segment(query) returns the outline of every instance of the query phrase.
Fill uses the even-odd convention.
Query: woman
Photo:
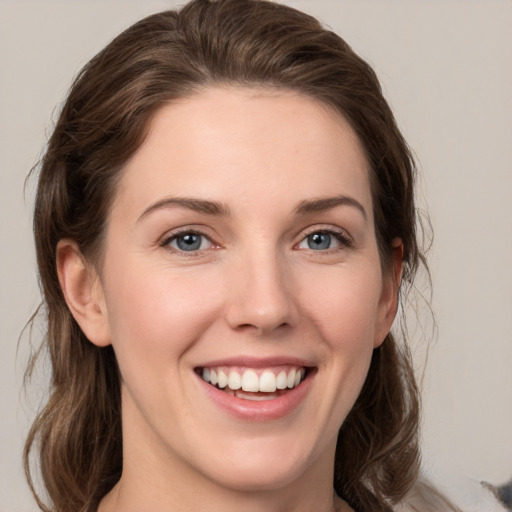
[[[85,67],[71,89],[41,164],[34,221],[38,262],[48,322],[45,344],[53,368],[51,398],[33,425],[26,444],[25,461],[30,481],[29,454],[37,441],[43,479],[51,504],[42,510],[162,510],[329,511],[450,510],[449,505],[434,490],[418,483],[418,394],[406,345],[398,345],[390,331],[397,310],[399,291],[409,289],[423,257],[415,236],[414,163],[372,70],[339,38],[310,17],[285,6],[257,0],[194,0],[181,10],[152,15],[123,32]]]

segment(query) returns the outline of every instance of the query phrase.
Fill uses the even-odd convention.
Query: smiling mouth
[[[197,368],[196,371],[205,382],[226,393],[241,399],[259,401],[272,400],[283,395],[299,386],[308,375],[308,367],[290,366],[275,368],[260,369],[220,366],[222,367],[207,367]]]

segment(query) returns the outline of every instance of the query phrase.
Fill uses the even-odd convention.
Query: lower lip
[[[225,392],[213,386],[206,382],[199,376],[197,376],[201,386],[211,400],[218,406],[233,416],[246,421],[261,422],[283,418],[293,412],[303,401],[310,387],[314,376],[312,371],[298,386],[288,391],[284,394],[274,399],[264,400],[259,401],[242,399]]]

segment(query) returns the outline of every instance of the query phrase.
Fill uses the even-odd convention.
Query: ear
[[[62,239],[57,243],[56,255],[57,271],[60,284],[66,302],[74,318],[87,338],[94,344],[102,347],[110,344],[110,334],[105,297],[101,281],[92,264],[86,260],[75,241],[70,239]]]
[[[391,255],[391,260],[389,264],[389,268],[384,270],[382,291],[378,307],[378,324],[376,328],[374,344],[374,349],[381,345],[388,334],[390,330],[396,315],[398,307],[398,295],[402,274],[402,265],[404,248],[402,240],[399,237],[392,240]]]

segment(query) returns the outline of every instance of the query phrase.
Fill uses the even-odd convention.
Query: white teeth
[[[286,389],[287,387],[287,376],[285,371],[283,369],[278,375],[276,381],[276,388],[279,389]]]
[[[228,385],[228,378],[226,374],[221,370],[217,373],[218,383],[219,388],[223,389],[224,388]]]
[[[304,377],[306,372],[305,368],[292,367],[287,370],[281,370],[277,375],[270,369],[263,370],[260,375],[254,369],[247,369],[242,372],[235,370],[230,370],[229,367],[219,367],[215,369],[205,367],[202,371],[202,379],[221,389],[228,389],[233,391],[240,390],[250,393],[275,393],[277,390],[292,389],[300,384]]]
[[[242,379],[242,391],[257,392],[259,391],[259,379],[257,373],[252,370],[248,370],[243,373]]]
[[[259,382],[259,391],[264,392],[272,392],[276,391],[277,385],[276,381],[276,377],[270,370],[265,370],[260,377]]]
[[[232,390],[237,390],[241,388],[242,386],[242,382],[241,377],[239,373],[234,371],[229,372],[228,383],[228,387]]]
[[[249,393],[245,393],[238,391],[234,394],[239,398],[242,398],[246,400],[259,401],[266,401],[271,400],[277,398],[277,395],[268,393],[264,395],[262,394]]]
[[[291,389],[292,388],[293,388],[295,384],[295,379],[296,371],[297,370],[293,369],[289,372],[287,379],[287,387]]]

